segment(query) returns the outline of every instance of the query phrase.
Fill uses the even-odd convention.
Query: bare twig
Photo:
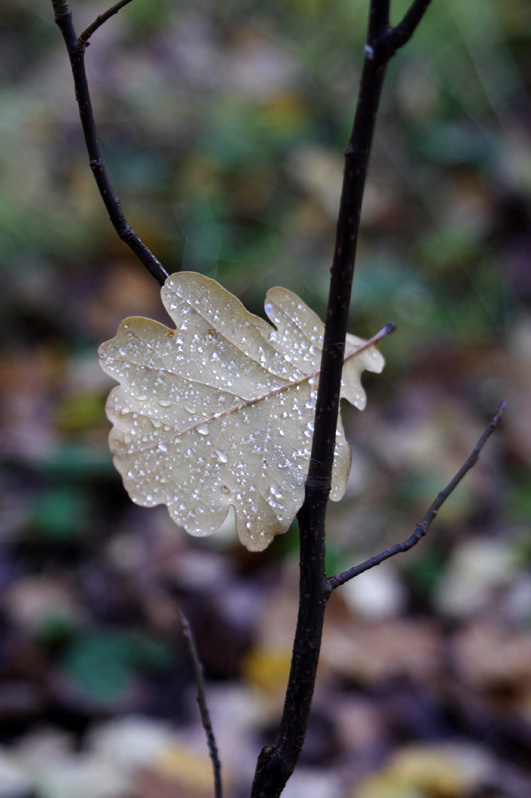
[[[391,334],[396,330],[396,325],[392,322],[390,322],[386,325],[373,336],[369,339],[365,340],[356,350],[344,358],[344,363],[356,357]]]
[[[122,8],[133,1],[131,0],[120,0],[105,12],[97,17],[92,24],[87,27],[80,35],[78,39],[78,46],[87,46],[89,40],[93,33],[111,17],[117,13]]]
[[[385,43],[385,38],[393,29],[389,28],[389,0],[371,0],[365,57],[352,133],[345,151],[345,164],[326,318],[310,465],[305,487],[305,500],[298,514],[300,542],[300,569],[299,606],[290,672],[283,711],[277,736],[273,744],[265,747],[259,756],[252,789],[252,798],[278,798],[295,767],[304,742],[318,665],[325,608],[332,589],[325,573],[325,525],[334,456],[342,371],[362,202],[378,108],[387,64],[396,49]],[[422,15],[418,1],[414,0],[406,16],[411,33]]]
[[[391,29],[387,34],[392,42],[393,46],[395,50],[405,45],[412,36],[431,2],[431,0],[414,0],[414,1],[399,24]]]
[[[499,424],[505,408],[505,401],[502,400],[496,412],[465,462],[443,490],[439,493],[422,520],[408,539],[391,547],[383,552],[355,566],[328,579],[329,586],[333,590],[349,581],[360,574],[378,565],[397,554],[409,551],[426,535],[431,524],[443,504],[468,472],[477,462],[481,452],[487,441]]]
[[[195,642],[194,636],[188,620],[182,610],[180,614],[184,637],[187,642],[192,662],[197,693],[197,702],[199,707],[202,724],[207,738],[207,743],[210,757],[212,762],[215,790],[215,798],[222,798],[221,764],[206,699],[203,670]]]
[[[119,198],[115,193],[106,169],[98,137],[85,68],[84,59],[87,42],[78,40],[75,30],[69,5],[65,0],[52,0],[56,21],[65,42],[70,61],[81,122],[92,171],[101,196],[113,225],[119,237],[124,241],[147,268],[155,279],[162,285],[169,274],[152,252],[128,223],[121,209]],[[94,30],[101,24],[96,19]],[[104,20],[108,19],[111,14],[107,12]]]

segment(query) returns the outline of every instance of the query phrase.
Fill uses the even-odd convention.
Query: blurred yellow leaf
[[[464,798],[483,785],[488,778],[491,770],[488,757],[477,747],[464,744],[420,744],[405,747],[397,752],[392,758],[388,766],[382,773],[368,779],[352,793],[352,798]]]
[[[244,660],[243,667],[244,678],[257,686],[267,693],[284,695],[285,687],[289,673],[292,653],[290,648],[276,648],[269,646],[258,646],[253,649]]]
[[[173,781],[177,781],[181,786],[199,794],[212,795],[213,781],[212,766],[207,753],[202,755],[187,746],[175,744],[168,747],[154,764],[154,770],[161,775]]]

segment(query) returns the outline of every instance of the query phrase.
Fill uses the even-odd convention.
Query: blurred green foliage
[[[58,542],[74,540],[86,532],[86,525],[89,502],[87,497],[82,489],[69,487],[61,487],[45,490],[35,495],[31,501],[30,514],[30,523],[52,541]]]
[[[172,653],[166,645],[139,631],[122,628],[81,634],[71,641],[64,652],[62,665],[65,671],[79,689],[90,699],[103,705],[113,704],[121,699],[128,690],[132,688],[137,672],[143,670],[156,670],[169,666],[172,661]]]

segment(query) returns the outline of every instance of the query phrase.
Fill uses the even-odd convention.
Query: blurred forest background
[[[332,573],[409,536],[435,496],[460,466],[503,396],[509,402],[505,418],[477,466],[442,511],[422,544],[338,591],[329,607],[314,712],[300,767],[285,791],[286,798],[520,798],[531,795],[531,231],[528,208],[531,191],[531,5],[525,0],[435,0],[411,42],[391,61],[367,185],[350,330],[368,337],[392,319],[399,328],[381,347],[388,363],[382,376],[366,375],[367,411],[344,410],[354,461],[347,496],[329,512],[328,551]],[[163,506],[149,511],[130,504],[108,454],[104,402],[112,383],[98,368],[97,349],[129,314],[165,320],[156,283],[115,236],[93,182],[83,144],[67,56],[48,0],[0,0],[0,269],[1,520],[0,525],[0,797],[5,798],[204,798],[213,792],[203,732],[199,724],[189,656],[180,631],[179,608],[185,608],[197,636],[230,797],[246,796],[259,747],[273,737],[287,676],[297,596],[297,537],[294,528],[261,555],[244,551],[231,532],[196,541],[173,527]],[[345,144],[351,127],[364,46],[368,3],[361,0],[224,0],[135,0],[95,34],[86,59],[104,156],[127,218],[169,270],[195,269],[215,278],[259,315],[269,286],[283,284],[324,315]],[[108,6],[101,1],[71,0],[78,33]],[[395,23],[409,3],[395,2]]]

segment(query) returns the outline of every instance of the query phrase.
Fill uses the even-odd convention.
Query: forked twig
[[[96,30],[111,16],[126,4],[123,0],[96,19],[78,39],[74,28],[71,10],[66,0],[52,0],[56,22],[62,34],[70,60],[78,108],[91,168],[99,191],[113,225],[118,235],[129,247],[147,268],[155,279],[162,285],[168,276],[168,272],[130,225],[122,212],[119,199],[114,190],[107,171],[100,146],[90,93],[86,74],[84,58],[89,36]]]
[[[188,620],[184,613],[181,610],[180,614],[183,633],[188,646],[192,662],[197,693],[197,702],[199,707],[202,725],[206,735],[209,755],[212,762],[215,790],[215,798],[222,798],[221,764],[206,699],[203,670],[195,642],[194,636]]]
[[[422,520],[417,525],[412,535],[406,540],[393,546],[377,555],[343,572],[328,578],[329,585],[332,590],[344,584],[360,574],[380,564],[386,560],[399,553],[407,552],[412,548],[426,535],[431,524],[443,504],[450,496],[466,474],[477,462],[481,452],[487,441],[499,424],[505,408],[505,401],[501,401],[495,414],[485,429],[468,458],[443,490],[439,493]]]

